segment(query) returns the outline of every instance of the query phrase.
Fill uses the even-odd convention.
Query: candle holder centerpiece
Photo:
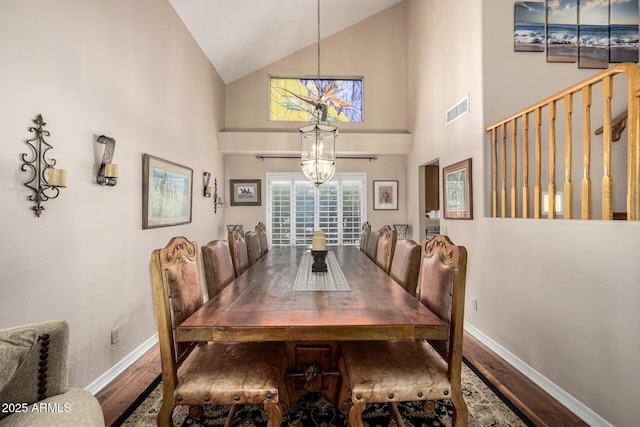
[[[312,246],[311,253],[314,259],[312,266],[312,272],[327,272],[328,268],[326,262],[327,251],[326,248],[326,238],[323,231],[314,231],[312,242]]]

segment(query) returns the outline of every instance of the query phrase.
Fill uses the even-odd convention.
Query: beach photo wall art
[[[557,0],[553,1],[548,1],[546,9],[547,25],[546,33],[547,35],[547,62],[562,62],[575,63],[578,59],[578,15],[577,0]]]
[[[547,62],[557,62],[578,63],[578,68],[607,68],[609,63],[632,62],[637,63],[639,59],[639,31],[638,0],[547,0],[543,2],[528,2],[516,1],[514,9],[514,51],[519,52],[544,52],[546,45]]]
[[[545,34],[545,18],[544,14],[545,8],[545,4],[541,2],[532,2],[516,1],[514,11],[514,50],[517,52],[544,52]]]

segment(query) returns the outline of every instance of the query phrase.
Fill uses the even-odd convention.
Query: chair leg
[[[348,419],[350,427],[363,427],[362,414],[366,407],[366,403],[362,402],[357,402],[359,403],[354,403],[349,412],[349,417]]]
[[[452,390],[451,402],[453,406],[453,421],[452,425],[455,427],[463,427],[467,426],[468,416],[468,409],[460,390]]]
[[[236,404],[232,404],[226,419],[225,422],[224,427],[231,427],[235,418],[236,413],[238,412],[239,407],[240,406]]]
[[[395,402],[387,402],[387,405],[391,411],[392,417],[395,421],[397,426],[400,427],[405,427],[403,418],[402,417],[399,411]]]
[[[279,427],[281,424],[283,416],[281,406],[277,403],[265,403],[264,406],[265,411],[267,412],[269,416],[268,427]]]
[[[340,384],[338,396],[338,406],[340,411],[345,415],[349,412],[352,405],[351,396],[348,385],[346,370],[344,363],[344,361],[341,357],[338,362],[339,364],[340,375],[341,377],[339,382]]]
[[[175,406],[171,400],[164,399],[157,417],[157,427],[173,427],[173,421],[172,416]]]

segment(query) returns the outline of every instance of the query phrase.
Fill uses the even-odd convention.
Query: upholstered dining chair
[[[464,247],[454,245],[446,236],[437,235],[422,244],[421,263],[418,284],[418,297],[420,301],[449,325],[448,340],[431,343],[425,340],[365,341],[345,342],[342,346],[342,356],[339,363],[344,383],[341,389],[339,401],[343,409],[348,408],[349,426],[354,427],[363,427],[362,413],[367,403],[387,402],[398,426],[404,425],[396,406],[398,401],[425,401],[425,409],[429,411],[435,408],[434,400],[450,400],[453,405],[453,426],[467,426],[468,410],[461,391],[461,371],[467,253]]]
[[[389,274],[393,260],[397,239],[397,232],[390,225],[384,225],[378,232],[378,239],[375,259],[376,263],[385,273]]]
[[[367,245],[369,236],[371,232],[371,227],[369,223],[365,222],[362,226],[362,231],[360,239],[360,250],[364,253],[368,252],[367,251]]]
[[[224,404],[234,405],[243,404],[262,404],[269,417],[268,427],[280,426],[283,414],[279,402],[279,389],[285,366],[282,343],[232,343],[214,342],[196,343],[176,342],[176,327],[203,305],[203,300],[197,244],[182,237],[174,237],[165,248],[154,250],[151,257],[152,281],[161,359],[163,392],[162,405],[157,417],[158,426],[173,426],[172,415],[175,405],[187,405],[192,406]],[[237,407],[233,406],[225,424],[231,426]]]
[[[255,230],[258,234],[260,242],[261,252],[263,256],[269,251],[269,248],[266,228],[265,224],[263,222],[259,222],[257,226],[256,225]]]
[[[247,231],[245,234],[245,240],[247,248],[249,266],[254,265],[262,255],[261,250],[259,235],[254,231]]]
[[[233,264],[234,268],[235,276],[238,277],[248,269],[249,265],[249,261],[247,247],[245,237],[242,228],[237,227],[229,232],[229,237],[228,241]]]
[[[235,279],[235,274],[232,260],[229,248],[228,242],[224,240],[213,240],[201,248],[202,252],[203,267],[208,295],[209,299],[213,298],[231,282]]]
[[[368,238],[367,245],[366,254],[372,261],[376,262],[376,256],[378,245],[378,230],[371,230]]]
[[[397,240],[389,275],[412,295],[415,296],[416,292],[419,273],[421,248],[414,240],[409,239]]]

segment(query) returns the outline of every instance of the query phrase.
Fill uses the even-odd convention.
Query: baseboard
[[[95,395],[127,368],[133,364],[138,359],[150,349],[158,342],[158,335],[156,333],[123,359],[84,389]]]
[[[568,393],[518,358],[496,342],[469,323],[465,322],[465,331],[477,339],[507,362],[560,403],[588,424],[592,426],[611,427],[615,427]]]

